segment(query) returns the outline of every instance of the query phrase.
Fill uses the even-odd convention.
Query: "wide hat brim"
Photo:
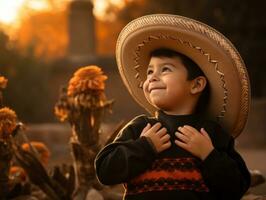
[[[124,83],[131,94],[138,103],[150,113],[154,114],[156,110],[146,99],[141,88],[146,75],[146,71],[149,61],[150,52],[159,48],[168,48],[184,54],[193,60],[202,70],[208,79],[210,87],[210,101],[206,109],[205,116],[220,123],[228,133],[235,137],[241,133],[246,123],[249,110],[250,100],[250,85],[247,71],[243,61],[240,55],[236,49],[228,39],[216,30],[205,24],[192,19],[176,15],[162,14],[154,14],[141,17],[130,22],[121,32],[118,39],[116,49],[116,57],[119,71]]]

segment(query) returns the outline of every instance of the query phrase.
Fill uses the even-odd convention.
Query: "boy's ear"
[[[202,76],[200,76],[196,77],[196,78],[192,80],[191,89],[190,88],[191,94],[195,94],[200,93],[203,91],[206,86],[207,82],[206,77]]]

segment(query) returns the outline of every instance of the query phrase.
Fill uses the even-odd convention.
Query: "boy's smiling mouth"
[[[167,88],[163,87],[150,87],[149,89],[149,93],[153,92],[152,91],[165,89]]]

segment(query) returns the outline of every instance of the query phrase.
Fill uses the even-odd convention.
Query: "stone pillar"
[[[85,60],[94,56],[96,52],[95,51],[95,32],[93,10],[93,5],[91,1],[87,0],[75,0],[69,3],[69,15],[68,26],[69,36],[68,57],[73,61],[80,61]]]

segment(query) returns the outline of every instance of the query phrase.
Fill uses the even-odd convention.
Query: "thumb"
[[[145,132],[150,129],[151,125],[152,124],[148,123],[147,124],[143,130],[145,130]]]
[[[150,129],[151,125],[149,122],[144,128],[142,131],[141,135],[142,135]]]

